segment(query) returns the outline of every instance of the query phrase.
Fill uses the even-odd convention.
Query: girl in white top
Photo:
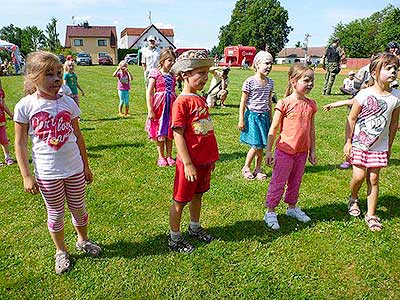
[[[348,129],[346,132],[346,143],[344,147],[344,154],[350,161],[353,166],[353,176],[350,184],[351,194],[349,198],[348,207],[349,214],[353,216],[359,216],[361,213],[358,203],[358,193],[364,180],[366,179],[367,185],[367,204],[368,210],[365,216],[365,220],[371,231],[378,231],[382,229],[382,225],[379,219],[375,214],[377,205],[379,186],[379,177],[380,169],[387,166],[398,124],[400,107],[400,91],[390,87],[391,84],[397,77],[399,65],[399,60],[395,55],[388,53],[382,53],[373,57],[370,65],[371,81],[371,86],[362,90],[356,95],[348,120]]]
[[[62,81],[62,65],[55,54],[40,51],[31,53],[27,58],[25,85],[26,96],[19,101],[15,107],[14,119],[15,123],[15,149],[18,163],[23,179],[25,191],[32,194],[41,193],[46,205],[48,216],[48,228],[56,248],[55,265],[56,274],[60,274],[69,270],[71,265],[64,239],[64,205],[65,199],[72,215],[72,221],[78,235],[76,245],[77,249],[93,256],[99,255],[101,250],[99,246],[89,240],[87,232],[88,215],[84,204],[85,190],[85,183],[91,183],[93,179],[88,163],[85,144],[79,126],[78,118],[80,114],[80,109],[71,97],[58,94]],[[32,138],[32,158],[34,166],[34,176],[30,173],[28,158],[28,137]]]

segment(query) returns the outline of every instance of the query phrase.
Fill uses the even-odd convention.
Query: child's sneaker
[[[174,166],[176,163],[176,161],[171,157],[167,157],[166,159],[169,166]]]
[[[84,240],[86,241],[77,242],[76,244],[76,248],[78,251],[82,251],[93,257],[96,257],[100,255],[101,251],[101,247],[89,240]]]
[[[163,167],[168,166],[168,164],[167,160],[163,157],[162,157],[158,159],[157,163],[158,167]]]
[[[344,162],[340,165],[341,170],[342,169],[347,169],[351,166],[350,162],[346,161]]]
[[[280,229],[280,227],[279,223],[277,219],[277,214],[274,212],[266,212],[266,213],[263,218],[265,222],[268,227],[274,230],[276,230]]]
[[[55,272],[59,275],[61,274],[69,271],[71,266],[71,261],[70,261],[68,253],[63,251],[60,251],[56,253],[55,258]]]
[[[182,238],[181,238],[177,241],[173,241],[169,235],[168,237],[168,245],[170,250],[175,252],[182,253],[191,253],[195,249],[193,245],[192,245]]]
[[[200,226],[198,230],[193,230],[189,225],[188,232],[189,236],[193,237],[203,242],[210,243],[214,240],[214,237],[212,236],[204,230],[205,229],[201,227]]]
[[[15,163],[15,161],[13,159],[9,158],[5,160],[6,165],[9,166]]]
[[[297,220],[302,222],[305,223],[309,222],[312,219],[304,213],[300,208],[301,207],[296,207],[294,208],[288,208],[286,211],[286,215],[293,218],[297,219]]]

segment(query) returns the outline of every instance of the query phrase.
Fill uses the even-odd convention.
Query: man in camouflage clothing
[[[334,83],[336,76],[340,71],[340,66],[341,62],[345,59],[345,54],[343,50],[339,46],[340,40],[337,38],[335,38],[332,43],[325,51],[325,53],[322,59],[323,68],[326,70],[325,79],[323,90],[323,95],[330,95],[332,87]]]

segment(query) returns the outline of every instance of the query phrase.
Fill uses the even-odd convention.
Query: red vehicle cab
[[[243,59],[245,59],[247,65],[250,66],[252,65],[254,58],[256,54],[256,48],[251,46],[229,46],[224,48],[224,61],[219,63],[220,66],[227,66],[238,67],[242,66]]]
[[[113,65],[113,59],[108,55],[104,55],[106,56],[99,57],[98,60],[99,65]]]

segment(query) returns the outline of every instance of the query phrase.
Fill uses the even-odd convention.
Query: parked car
[[[82,52],[81,52],[77,54],[76,61],[77,65],[92,65],[92,59],[90,55],[90,54]]]
[[[60,55],[57,55],[60,61],[60,62],[64,64],[66,59],[64,55],[62,54],[58,54]]]
[[[124,58],[125,61],[129,64],[137,64],[138,60],[138,55],[135,53],[131,53],[133,54],[127,54]]]
[[[113,65],[113,60],[111,56],[107,55],[105,56],[103,56],[98,59],[99,66],[100,65]]]

